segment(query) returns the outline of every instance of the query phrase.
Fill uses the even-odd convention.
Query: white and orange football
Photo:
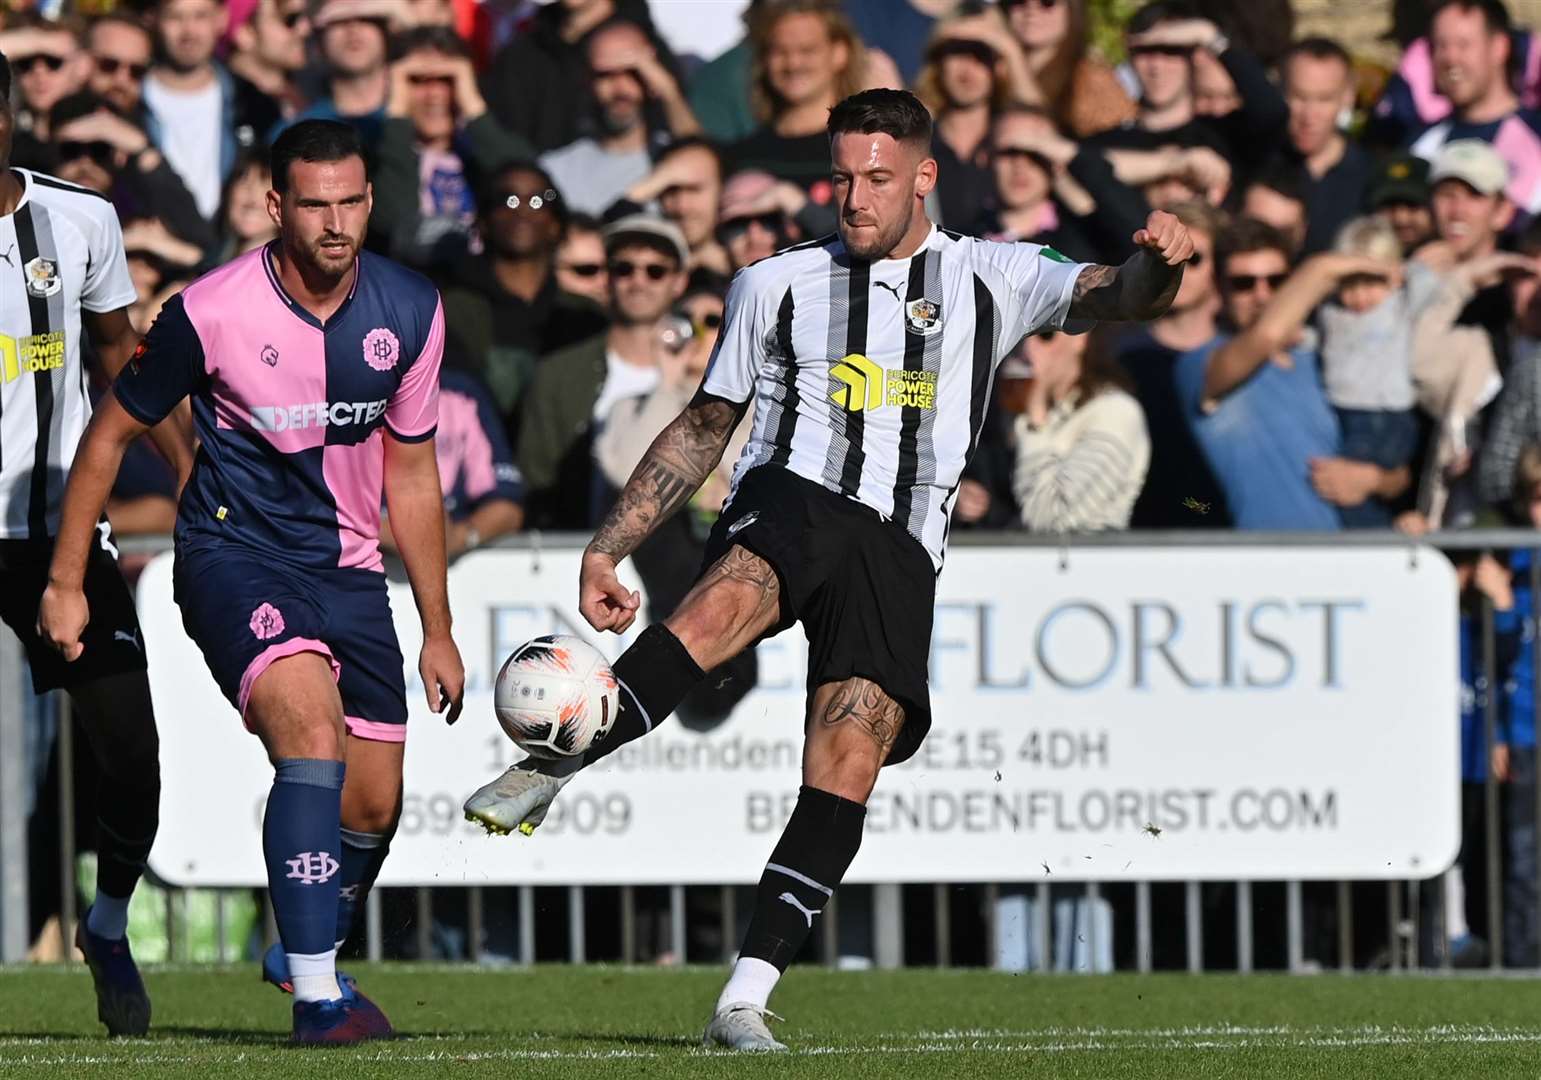
[[[525,643],[511,654],[498,674],[494,693],[495,709],[502,728],[515,744],[530,754],[548,758],[578,757],[612,728],[618,708],[616,680],[605,657],[578,636],[547,635]]]

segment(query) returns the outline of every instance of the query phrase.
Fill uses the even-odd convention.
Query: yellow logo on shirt
[[[12,382],[24,374],[31,374],[63,368],[66,354],[65,336],[63,331],[54,331],[42,334],[26,336],[18,339],[0,333],[0,383]]]
[[[833,365],[829,374],[841,385],[829,396],[839,407],[849,412],[865,412],[885,406],[933,410],[936,404],[937,372],[896,369],[885,370],[864,355],[851,353]]]

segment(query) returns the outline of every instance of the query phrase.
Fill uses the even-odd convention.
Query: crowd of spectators
[[[15,71],[15,165],[49,172],[107,195],[121,215],[141,325],[198,273],[273,239],[264,146],[289,122],[319,116],[355,123],[369,147],[375,202],[369,245],[432,276],[447,310],[445,402],[439,440],[452,552],[525,528],[584,531],[594,526],[652,436],[688,397],[714,342],[730,275],[785,245],[834,231],[825,114],[843,96],[869,86],[911,86],[935,116],[940,183],[927,209],[942,228],[996,239],[1049,244],[1074,260],[1121,261],[1151,208],[1171,210],[1194,231],[1196,252],[1171,310],[1150,325],[1031,337],[1001,366],[979,451],[957,495],[954,526],[1063,532],[1127,529],[1440,530],[1487,524],[1537,525],[1541,510],[1541,42],[1498,0],[1442,0],[1397,5],[1401,61],[1388,72],[1324,37],[1295,37],[1288,3],[1152,0],[1128,18],[1116,56],[1093,49],[1087,0],[750,0],[740,43],[713,57],[664,39],[645,0],[14,0],[0,18],[0,48]],[[675,601],[727,482],[715,474],[669,538],[638,558],[660,611]],[[165,531],[173,517],[169,472],[143,447],[126,467],[111,513],[120,531]],[[1531,602],[1508,568],[1488,558],[1462,568],[1463,589],[1509,614]],[[1468,780],[1500,765],[1534,815],[1534,728],[1520,725],[1500,762],[1468,761]],[[1529,711],[1529,668],[1516,659],[1511,697]],[[1535,925],[1508,935],[1535,962]]]

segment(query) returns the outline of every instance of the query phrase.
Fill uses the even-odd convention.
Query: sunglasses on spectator
[[[1026,159],[1046,170],[1052,170],[1053,164],[1038,151],[1023,147],[1004,146],[993,149],[992,154],[998,160]]]
[[[559,268],[585,279],[595,277],[607,269],[603,263],[583,262],[576,263],[559,264]]]
[[[1128,51],[1131,57],[1158,55],[1168,57],[1185,59],[1190,57],[1194,50],[1190,46],[1176,45],[1151,44],[1132,46]]]
[[[715,312],[709,312],[697,318],[691,319],[696,335],[700,336],[709,331],[715,331],[721,327],[723,320],[722,314]]]
[[[453,77],[446,75],[420,74],[411,74],[407,76],[407,82],[413,86],[423,86],[435,83],[453,84]]]
[[[773,212],[764,214],[735,218],[721,223],[717,228],[721,241],[728,242],[744,235],[752,224],[759,224],[762,229],[774,233],[778,232],[782,224],[782,216],[778,213]]]
[[[304,10],[296,10],[280,16],[280,21],[289,29],[294,29],[301,21],[306,19],[307,16]]]
[[[1227,285],[1231,292],[1250,292],[1255,290],[1259,284],[1266,283],[1271,290],[1278,290],[1290,276],[1286,273],[1267,275],[1234,274],[1226,276]]]
[[[673,267],[657,263],[640,264],[627,260],[614,260],[609,265],[609,271],[612,277],[623,279],[629,278],[639,272],[644,273],[650,280],[655,282],[660,281],[674,272]]]
[[[526,195],[515,193],[507,194],[503,201],[509,209],[518,209],[522,207],[532,210],[537,211],[544,207],[553,208],[558,195],[554,190],[548,188],[543,191]]]
[[[93,62],[98,71],[105,75],[110,76],[116,75],[120,70],[125,70],[134,81],[143,81],[149,69],[148,65],[130,62],[111,57],[93,54]]]
[[[989,46],[981,42],[965,40],[948,40],[940,43],[930,51],[933,60],[940,61],[950,56],[963,56],[971,58],[986,66],[993,66],[998,58],[998,54]]]
[[[1036,6],[1042,10],[1051,10],[1059,4],[1060,0],[1002,0],[1002,6],[1008,10],[1026,6]]]
[[[87,158],[104,167],[110,168],[114,162],[115,149],[110,143],[98,140],[92,141],[75,141],[71,140],[58,143],[59,161],[64,162],[74,161],[83,158]]]
[[[28,56],[12,59],[9,64],[18,75],[25,75],[29,73],[41,64],[53,73],[60,70],[66,62],[66,58],[53,54],[39,53]]]

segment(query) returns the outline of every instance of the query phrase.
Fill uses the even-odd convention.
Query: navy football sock
[[[611,731],[585,754],[584,765],[590,765],[629,742],[646,734],[673,712],[705,675],[677,637],[661,622],[650,625],[611,667],[619,684],[617,717]]]
[[[263,840],[270,894],[280,937],[299,1000],[341,996],[335,985],[335,937],[338,917],[340,857],[340,808],[345,767],[343,762],[317,759],[285,759],[278,761],[264,819]]]
[[[363,909],[369,893],[388,853],[391,837],[386,834],[360,832],[343,827],[340,831],[342,853],[335,944],[340,949],[353,931],[359,914]]]

